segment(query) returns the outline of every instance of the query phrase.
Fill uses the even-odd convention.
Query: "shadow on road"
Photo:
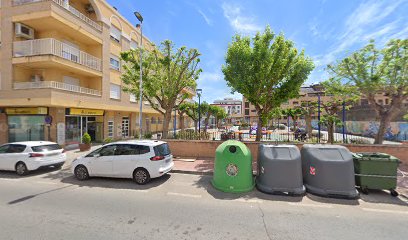
[[[154,188],[159,186],[165,183],[169,179],[171,175],[167,174],[159,178],[155,178],[145,185],[138,185],[131,179],[111,178],[93,177],[87,180],[83,181],[79,181],[73,176],[69,170],[61,170],[61,171],[45,175],[42,177],[45,179],[59,180],[62,183],[74,185],[81,187],[100,188],[122,189],[141,190],[145,190]]]
[[[40,175],[49,173],[54,172],[61,169],[62,168],[58,168],[50,166],[51,167],[47,167],[32,171],[28,172],[28,174],[23,176],[21,176],[17,175],[14,171],[6,171],[0,170],[0,178],[10,179],[14,179],[27,178]]]
[[[57,191],[67,188],[71,187],[73,186],[63,186],[65,187],[61,187],[46,191],[35,194],[30,195],[8,202],[9,205],[12,205],[26,201],[36,197],[42,195]]]
[[[408,206],[408,199],[403,196],[400,195],[399,197],[394,197],[390,195],[389,191],[373,190],[369,190],[369,194],[360,194],[360,198],[365,202],[375,203],[388,204],[399,205],[404,206]]]

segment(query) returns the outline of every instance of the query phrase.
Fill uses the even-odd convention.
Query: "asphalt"
[[[322,198],[311,195],[303,197],[275,196],[254,191],[244,194],[230,194],[217,191],[210,184],[211,176],[203,176],[171,173],[144,186],[135,185],[131,180],[121,179],[94,178],[81,182],[77,180],[66,170],[45,169],[21,178],[10,172],[0,172],[0,239],[180,239],[337,239],[405,239],[407,234],[406,225],[408,218],[408,200],[402,197],[394,198],[383,192],[375,192],[358,200],[343,200]]]

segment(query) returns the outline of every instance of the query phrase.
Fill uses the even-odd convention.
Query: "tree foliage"
[[[200,54],[197,49],[188,49],[184,46],[176,49],[173,43],[169,40],[164,40],[159,47],[151,51],[145,51],[142,64],[143,70],[143,98],[149,102],[152,107],[164,116],[163,127],[163,137],[166,137],[171,116],[172,109],[182,102],[186,99],[192,97],[188,92],[183,89],[188,88],[196,89],[196,80],[197,80],[201,71],[199,67],[200,58]],[[140,60],[139,53],[140,49],[121,52],[121,58],[125,63],[123,67],[124,72],[121,78],[124,85],[123,90],[139,97],[139,88]]]
[[[400,112],[403,107],[403,102],[408,99],[408,39],[402,40],[390,40],[384,48],[380,50],[376,48],[373,40],[366,46],[347,57],[337,62],[333,65],[329,65],[328,68],[335,77],[348,80],[352,84],[356,86],[374,109],[380,119],[380,124],[378,133],[375,139],[375,144],[381,144],[383,141],[385,130],[393,118]],[[384,94],[389,97],[391,101],[389,105],[382,105],[376,102],[376,94]]]
[[[246,99],[254,105],[259,116],[258,124],[258,128],[256,140],[260,141],[262,128],[269,116],[268,115],[270,111],[289,99],[297,96],[300,88],[314,67],[312,60],[306,56],[303,50],[299,52],[295,47],[292,41],[285,39],[284,34],[275,35],[268,25],[263,33],[257,33],[255,37],[251,38],[238,35],[234,36],[232,43],[230,43],[226,54],[226,62],[222,69],[229,87],[231,87],[232,91],[241,93]]]

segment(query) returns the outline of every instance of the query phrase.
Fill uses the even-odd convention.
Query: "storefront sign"
[[[65,144],[65,124],[63,123],[58,123],[57,126],[57,143],[61,145]]]
[[[25,108],[6,108],[6,113],[9,115],[44,115],[48,114],[48,108],[46,107],[29,107]]]
[[[70,108],[69,115],[89,116],[103,116],[104,114],[104,110],[88,109]]]

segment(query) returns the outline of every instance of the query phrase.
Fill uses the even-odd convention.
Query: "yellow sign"
[[[103,116],[104,114],[104,110],[88,109],[82,109],[74,108],[70,108],[70,115],[90,116]]]
[[[27,108],[21,107],[23,108],[6,108],[6,113],[9,115],[47,115],[48,113],[48,108],[46,107],[25,107]]]

